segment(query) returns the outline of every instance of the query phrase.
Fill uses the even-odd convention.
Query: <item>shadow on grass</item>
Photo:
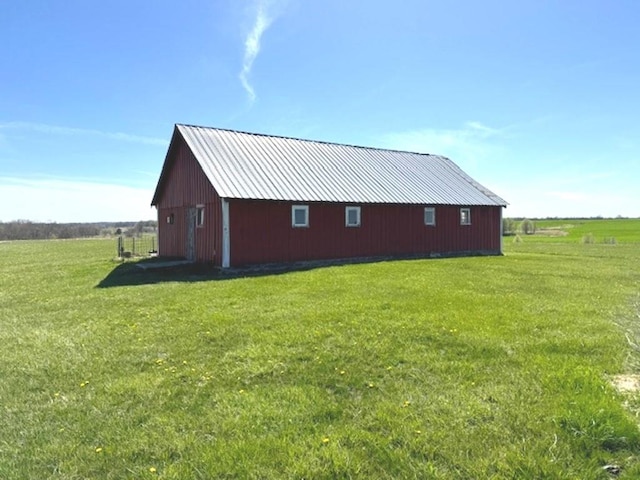
[[[364,257],[341,259],[305,261],[290,263],[278,263],[264,264],[240,268],[230,268],[222,269],[206,263],[195,263],[187,262],[182,259],[154,258],[139,261],[120,263],[95,287],[100,288],[154,284],[165,282],[192,282],[226,280],[237,278],[269,276],[336,266],[404,260],[447,258],[475,256],[501,256],[501,252],[491,251],[475,251],[473,252],[457,252],[446,254],[427,254],[375,257]]]
[[[342,260],[315,262],[304,262],[285,264],[269,264],[244,268],[236,268],[222,269],[209,264],[197,263],[192,263],[177,259],[149,259],[138,261],[126,261],[117,265],[106,277],[97,284],[95,288],[105,288],[125,286],[133,286],[171,282],[194,282],[227,280],[236,278],[270,276],[293,272],[310,270],[324,267],[357,263],[365,263],[365,259],[355,260]],[[366,263],[388,260],[389,259],[367,259]]]
[[[208,265],[191,263],[161,262],[154,259],[136,261],[125,261],[119,264],[103,279],[97,284],[95,288],[105,288],[125,286],[133,286],[171,282],[191,282],[215,280],[221,278],[220,270]]]

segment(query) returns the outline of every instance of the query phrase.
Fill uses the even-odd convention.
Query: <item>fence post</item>
[[[136,256],[136,247],[135,236],[133,236],[132,239],[132,256]]]

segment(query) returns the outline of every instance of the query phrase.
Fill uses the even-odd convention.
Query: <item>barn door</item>
[[[186,259],[189,261],[195,261],[196,257],[195,232],[196,227],[197,211],[195,207],[193,207],[188,209],[187,214],[187,230],[186,253]]]

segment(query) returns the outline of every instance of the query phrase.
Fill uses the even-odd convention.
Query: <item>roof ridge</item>
[[[388,148],[349,144],[322,140],[306,139],[297,137],[253,132],[228,128],[210,127],[199,125],[177,123],[176,126],[181,126],[191,128],[195,128],[207,130],[215,130],[227,132],[262,137],[274,138],[308,143],[312,143],[362,149],[371,151],[372,150],[386,152],[392,152],[404,154],[408,154],[444,158],[451,161],[451,159],[443,155],[428,153],[415,152],[413,151]]]

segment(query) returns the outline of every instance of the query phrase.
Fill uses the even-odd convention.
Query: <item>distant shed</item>
[[[159,255],[209,263],[222,267],[236,267],[257,264],[366,257],[495,254],[501,254],[502,208],[507,205],[504,200],[471,178],[449,159],[441,156],[345,145],[178,124],[174,130],[152,203],[158,209],[159,229]]]

